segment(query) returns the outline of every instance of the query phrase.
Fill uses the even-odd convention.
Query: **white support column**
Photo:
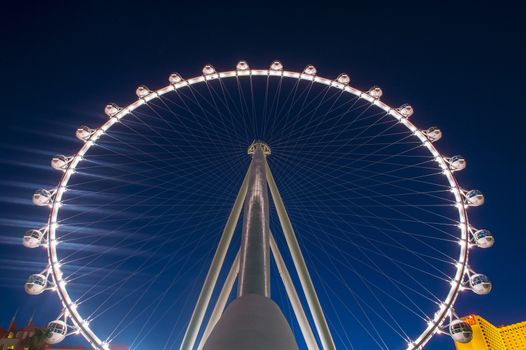
[[[266,165],[266,174],[269,187],[288,246],[304,292],[306,297],[309,308],[314,320],[316,328],[324,350],[335,350],[334,342],[314,287],[293,228],[289,217],[287,213],[280,194],[267,162]]]
[[[295,315],[306,343],[308,350],[319,350],[317,342],[309,323],[296,290],[289,273],[272,233],[270,235],[270,247],[276,263],[279,272],[285,287],[287,294],[292,306]]]
[[[248,186],[248,180],[250,172],[250,166],[242,184],[224,229],[217,249],[209,269],[198,299],[179,350],[192,350],[195,344],[196,339],[200,329],[207,309],[227,252],[242,209]]]
[[[223,287],[217,300],[209,320],[198,345],[198,350],[201,350],[206,342],[207,339],[222,315],[227,303],[229,295],[230,295],[234,284],[239,272],[239,252],[238,252],[224,283]]]
[[[268,186],[265,173],[265,167],[267,154],[265,151],[265,144],[261,142],[257,142],[253,144],[253,149],[251,165],[249,173],[248,187],[244,205],[243,214],[242,238],[240,252],[240,268],[238,282],[238,297],[249,294],[258,294],[270,299],[270,267],[269,258],[270,250],[268,241],[269,223],[269,211]]]

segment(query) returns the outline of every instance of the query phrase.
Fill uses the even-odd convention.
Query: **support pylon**
[[[252,155],[252,159],[247,192],[244,204],[242,238],[240,254],[240,269],[238,283],[238,297],[248,294],[257,294],[265,297],[270,298],[270,272],[269,249],[269,208],[268,191],[266,177],[266,157],[264,144],[260,143],[255,143]]]
[[[269,225],[269,188],[272,196],[287,243],[323,349],[335,350],[334,343],[289,218],[266,159],[271,152],[269,146],[262,142],[256,141],[249,147],[248,152],[252,160],[223,233],[180,348],[182,350],[193,350],[199,332],[227,252],[243,205],[243,223],[241,247],[232,266],[198,345],[198,350],[294,350],[298,348],[290,327],[277,304],[270,297],[270,253],[271,249],[303,336],[309,350],[318,350],[318,344],[309,323],[300,300],[276,243],[271,235]],[[226,302],[237,277],[238,279],[237,298],[225,308]]]
[[[266,157],[270,152],[270,148],[262,142],[255,142],[249,149],[252,159],[249,173],[248,186],[244,205],[242,239],[240,253],[240,260],[237,298],[228,306],[206,341],[202,350],[294,350],[298,348],[291,329],[277,304],[270,299],[270,279],[269,206],[266,169]]]

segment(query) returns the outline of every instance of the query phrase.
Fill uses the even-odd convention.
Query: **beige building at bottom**
[[[469,343],[465,344],[455,342],[456,350],[526,350],[526,321],[514,324],[503,326],[495,326],[480,316],[478,315],[470,315],[463,318],[464,321],[471,325],[473,332],[473,340]]]

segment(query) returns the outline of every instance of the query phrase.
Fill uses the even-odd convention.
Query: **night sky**
[[[467,292],[459,298],[457,310],[462,314],[477,313],[497,325],[526,320],[524,257],[523,248],[526,244],[522,219],[524,210],[524,144],[522,138],[526,127],[523,94],[526,54],[524,20],[520,9],[504,3],[483,1],[460,5],[456,2],[405,3],[349,2],[345,5],[320,2],[315,4],[275,2],[198,3],[156,2],[143,3],[106,1],[79,3],[68,2],[8,4],[2,8],[1,94],[4,135],[0,143],[2,170],[0,180],[0,259],[2,263],[0,323],[4,328],[17,310],[22,323],[34,313],[36,322],[43,325],[58,308],[53,295],[40,296],[36,301],[25,294],[22,287],[28,270],[39,265],[21,261],[28,257],[20,243],[23,232],[42,214],[29,204],[35,188],[54,185],[57,175],[38,168],[48,166],[50,155],[68,152],[54,145],[56,133],[65,133],[88,121],[93,114],[99,114],[107,103],[131,101],[137,84],[163,87],[169,74],[176,71],[185,76],[195,76],[209,63],[222,70],[232,69],[241,58],[255,67],[266,67],[277,58],[292,70],[300,70],[308,64],[314,64],[322,76],[335,77],[342,71],[350,74],[353,85],[365,89],[375,84],[382,86],[386,103],[410,102],[417,112],[414,117],[420,125],[438,125],[445,135],[438,148],[446,154],[462,154],[468,161],[468,168],[458,176],[463,187],[480,189],[486,195],[486,204],[470,213],[472,220],[491,230],[497,238],[493,249],[473,254],[472,265],[492,278],[494,291],[488,296],[480,297]],[[453,346],[449,340],[430,344],[429,349],[445,349]]]

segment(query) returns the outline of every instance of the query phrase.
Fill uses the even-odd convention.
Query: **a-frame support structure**
[[[286,265],[268,225],[269,208],[268,191],[271,194],[295,269],[297,273],[321,346],[323,350],[335,350],[335,345],[295,234],[293,227],[266,159],[271,152],[267,144],[257,141],[250,146],[248,152],[253,157],[229,216],[182,342],[179,350],[194,350],[206,313],[243,207],[244,207],[243,234],[241,247],[230,269],[196,349],[214,350],[222,347],[207,342],[211,338],[217,339],[218,335],[211,336],[216,328],[230,327],[230,324],[218,326],[225,311],[227,301],[237,277],[238,281],[237,301],[245,296],[259,295],[267,300],[270,298],[269,259],[270,251],[274,259],[306,344],[309,350],[319,350],[318,343],[309,323],[301,302]],[[224,329],[215,332],[224,333]],[[232,320],[232,315],[227,316]]]

